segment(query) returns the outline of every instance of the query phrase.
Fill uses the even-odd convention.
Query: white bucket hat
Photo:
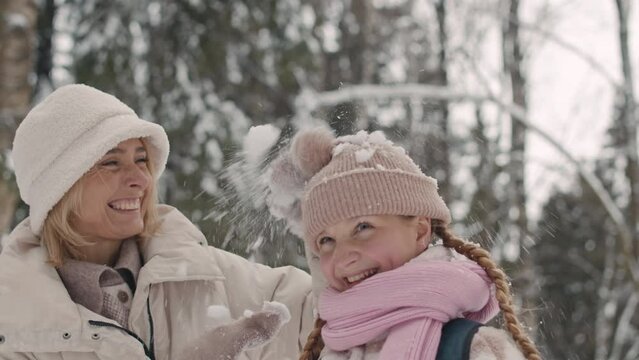
[[[76,84],[62,87],[52,93],[29,112],[16,131],[12,153],[16,177],[21,197],[30,207],[30,228],[38,236],[48,213],[72,186],[108,151],[123,141],[134,138],[145,138],[149,146],[149,157],[157,171],[154,176],[158,179],[165,167],[169,151],[169,142],[164,129],[159,125],[140,119],[133,110],[113,96],[86,85]]]

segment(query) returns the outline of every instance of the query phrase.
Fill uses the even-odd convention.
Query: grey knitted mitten
[[[180,360],[234,360],[242,352],[265,344],[272,340],[282,326],[290,321],[290,314],[285,305],[275,302],[265,302],[261,310],[227,324],[211,329],[195,340],[181,352]]]

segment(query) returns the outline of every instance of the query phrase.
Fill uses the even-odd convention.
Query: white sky
[[[532,121],[565,145],[571,154],[586,161],[596,156],[601,150],[605,140],[605,132],[610,123],[613,100],[612,87],[604,77],[594,72],[586,62],[550,40],[542,42],[535,40],[536,46],[531,49],[529,63],[529,114]],[[552,32],[559,35],[562,39],[594,57],[615,79],[621,79],[620,62],[617,33],[617,15],[613,0],[599,1],[551,0],[550,4],[555,15]],[[527,187],[530,200],[529,209],[531,217],[536,217],[540,210],[539,206],[553,186],[572,186],[574,170],[562,156],[536,135],[530,134],[527,145]],[[639,38],[636,34],[637,28],[631,25],[639,20],[639,3],[633,2],[634,7],[630,16],[631,57],[634,61],[635,92],[639,92],[637,77],[639,70]]]

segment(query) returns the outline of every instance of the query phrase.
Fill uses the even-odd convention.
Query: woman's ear
[[[432,235],[431,218],[424,216],[417,216],[417,237],[418,247],[423,251],[429,246],[432,239]]]

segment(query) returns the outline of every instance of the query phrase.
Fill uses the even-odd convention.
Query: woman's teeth
[[[140,207],[140,200],[139,198],[137,199],[118,200],[109,204],[113,209],[120,210],[138,210]]]
[[[364,272],[354,276],[346,277],[347,282],[349,283],[353,283],[359,281],[360,281],[373,275],[377,273],[377,269],[371,269]]]

